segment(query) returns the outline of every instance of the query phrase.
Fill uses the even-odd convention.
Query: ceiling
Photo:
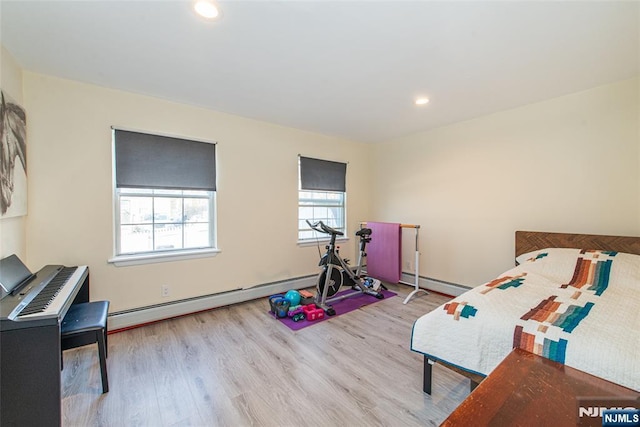
[[[628,78],[640,74],[640,2],[547,1],[219,1],[222,17],[211,23],[193,13],[190,1],[90,1],[0,1],[0,42],[25,70],[161,98],[300,129],[365,142],[383,141]],[[429,104],[418,107],[413,102],[418,95],[429,96]]]

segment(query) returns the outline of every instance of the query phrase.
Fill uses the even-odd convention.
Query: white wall
[[[513,266],[514,230],[531,230],[621,235],[640,235],[640,171],[639,98],[638,79],[633,79],[483,117],[373,146],[373,166],[372,209],[372,220],[421,224],[421,275],[468,286],[476,286]],[[436,99],[428,108],[438,108]]]
[[[316,272],[317,248],[296,245],[297,154],[348,162],[348,225],[352,235],[361,219],[421,224],[421,275],[474,287],[513,265],[513,232],[518,229],[615,234],[640,234],[640,156],[638,80],[634,79],[460,123],[373,146],[323,136],[142,96],[21,71],[14,63],[13,73],[21,74],[28,120],[29,208],[24,234],[24,219],[2,220],[2,253],[26,253],[27,263],[33,270],[50,263],[90,265],[92,297],[112,300],[112,312],[308,275]],[[113,254],[111,125],[218,142],[219,168],[218,215],[218,245],[223,252],[213,258],[118,268],[106,262]],[[171,285],[171,298],[160,297],[160,284]],[[344,245],[343,252],[355,257],[354,239]],[[412,233],[407,232],[405,249],[411,262]]]
[[[15,253],[26,263],[25,229],[26,227],[26,217],[23,216],[19,217],[12,217],[0,219],[0,259]],[[4,47],[0,46],[0,86],[4,92],[16,102],[24,107],[22,87],[22,70],[9,52]],[[27,169],[29,166],[29,136],[27,133]],[[27,124],[31,118],[27,111]]]
[[[24,76],[24,97],[29,119],[30,172],[29,176],[30,208],[27,225],[27,251],[29,264],[34,268],[50,263],[70,265],[87,264],[91,269],[91,299],[110,299],[112,312],[277,281],[317,273],[318,253],[316,247],[297,246],[297,154],[347,162],[348,227],[352,235],[360,221],[368,218],[367,176],[367,145],[319,135],[138,95],[26,72]],[[223,251],[217,257],[128,267],[116,267],[106,262],[113,254],[113,227],[111,125],[125,128],[217,142],[218,183],[217,200],[218,247]],[[171,285],[171,298],[161,298],[160,284]],[[345,253],[354,254],[355,246],[352,240],[343,246]]]

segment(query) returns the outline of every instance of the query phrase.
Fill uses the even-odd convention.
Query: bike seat
[[[369,228],[363,228],[359,230],[354,234],[357,236],[363,237],[367,237],[371,235],[372,234],[372,230]]]

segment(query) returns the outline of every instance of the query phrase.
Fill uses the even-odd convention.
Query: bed
[[[472,389],[486,376],[515,348],[520,348],[634,390],[640,391],[640,268],[640,237],[628,237],[518,231],[516,235],[516,266],[491,281],[470,290],[416,320],[412,329],[411,350],[424,355],[424,392],[431,394],[432,364],[439,363],[470,378]]]

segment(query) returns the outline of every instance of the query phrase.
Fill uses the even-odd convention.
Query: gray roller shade
[[[124,188],[182,189],[216,191],[216,173],[215,144],[115,129],[114,133],[116,172],[116,187]]]
[[[343,163],[317,159],[304,157],[300,156],[300,177],[302,190],[323,191],[327,191],[346,192],[346,169],[347,165]]]

